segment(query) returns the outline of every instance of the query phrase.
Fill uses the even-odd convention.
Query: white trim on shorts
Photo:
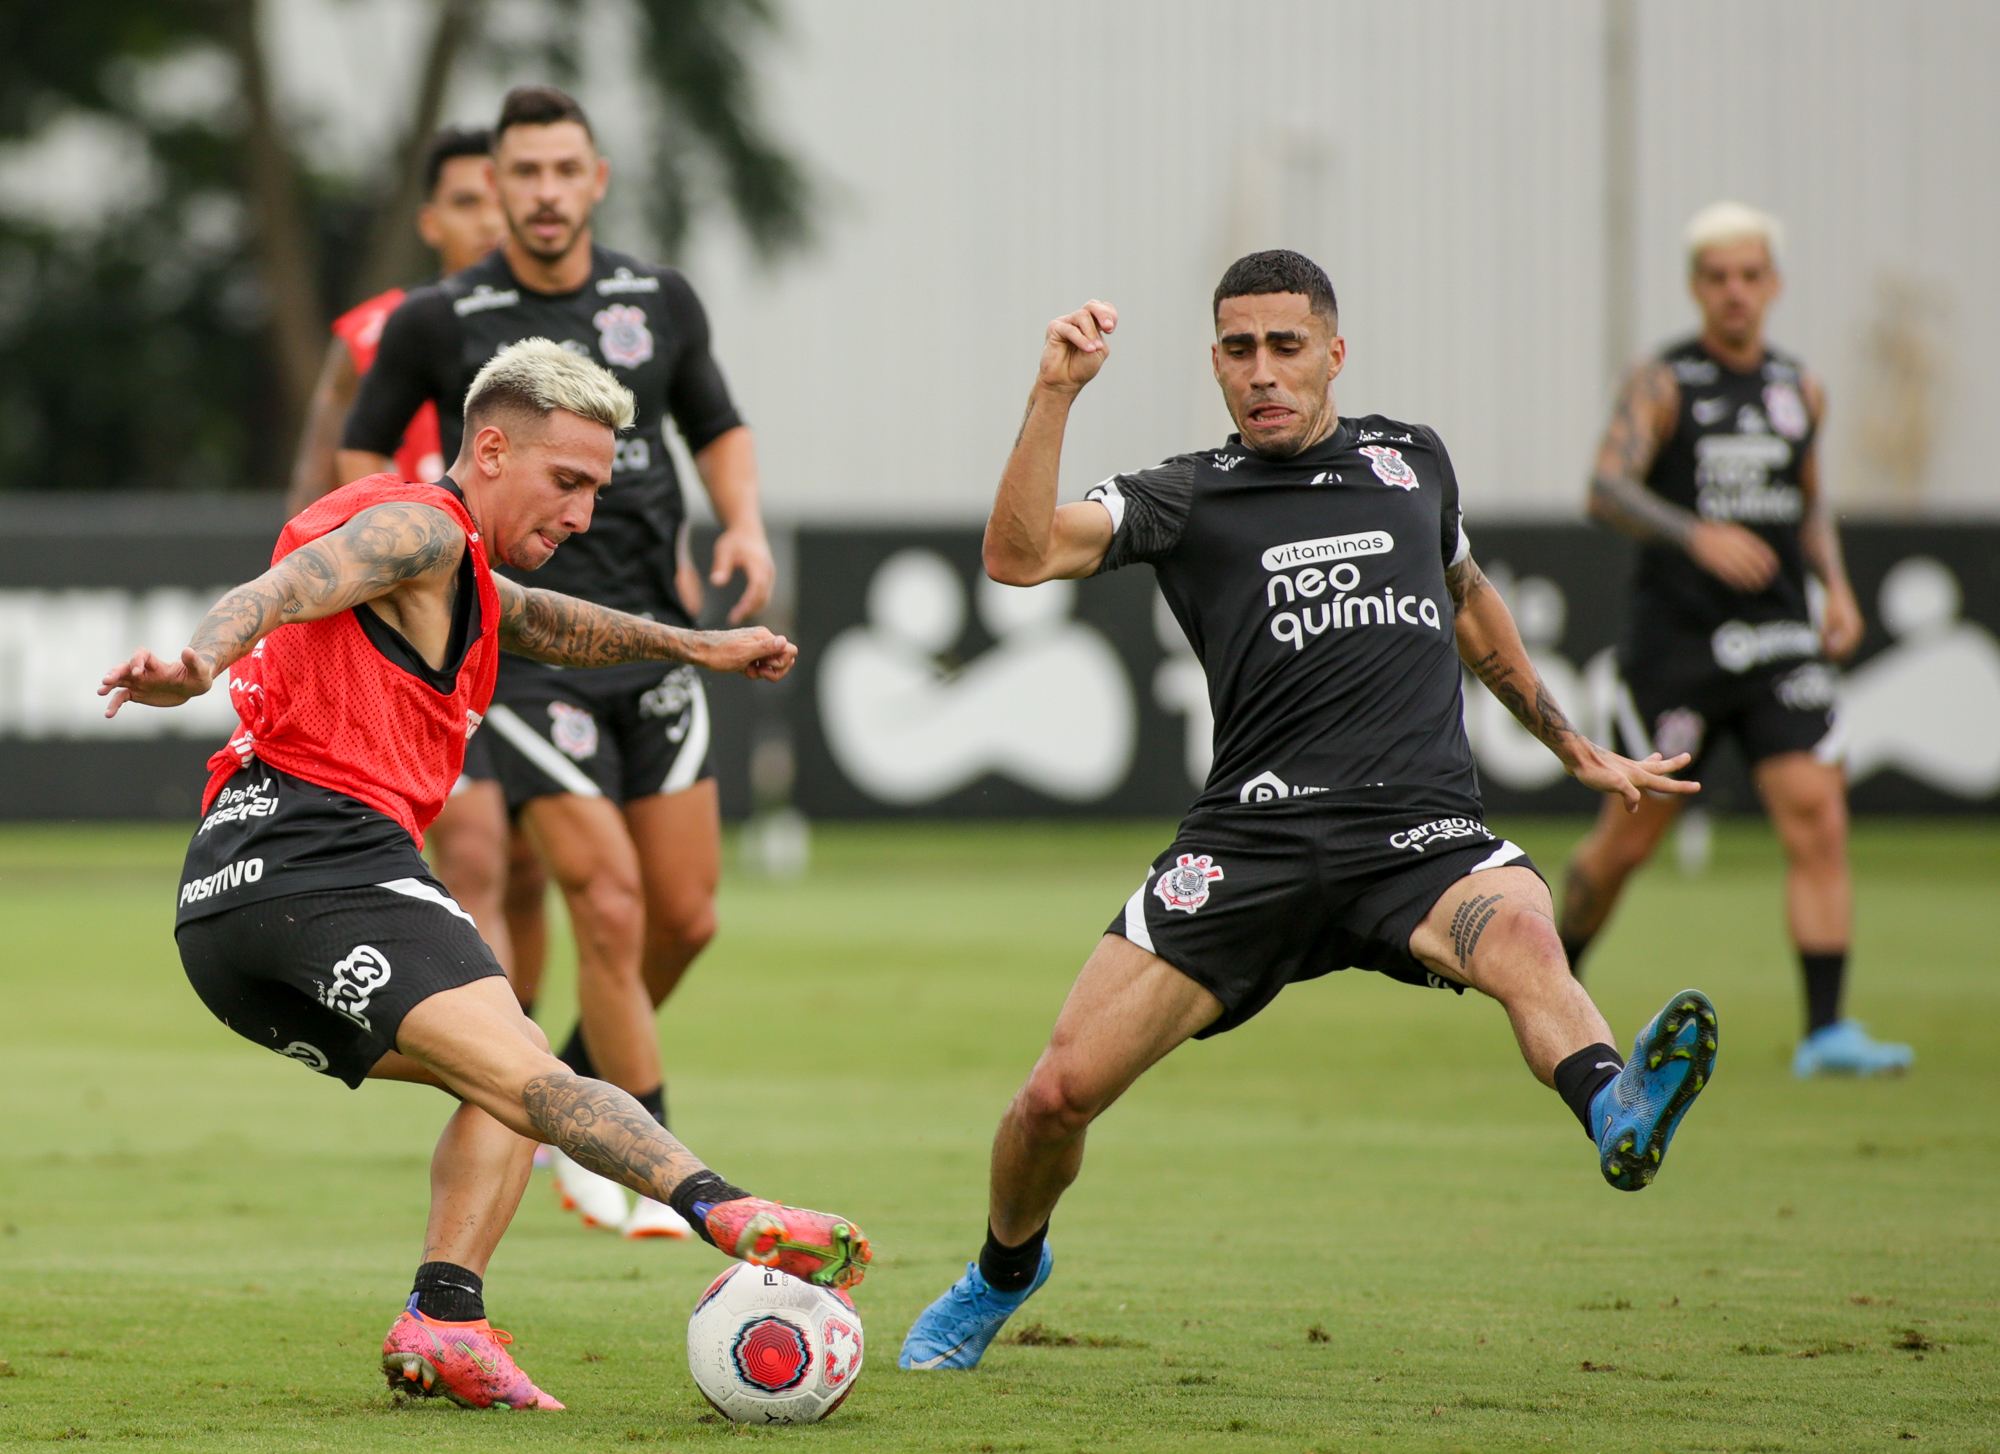
[[[659,790],[661,794],[677,793],[693,786],[705,762],[710,744],[711,730],[709,710],[702,684],[697,676],[690,680],[689,727],[680,748]]]
[[[603,790],[552,744],[541,736],[507,705],[495,701],[488,709],[484,721],[546,775],[560,785],[564,791],[578,796],[594,798],[603,796]]]
[[[431,885],[413,877],[379,883],[376,886],[416,900],[435,904],[477,929],[476,922],[470,914],[454,900]]]
[[[1508,840],[1502,840],[1499,847],[1491,854],[1468,870],[1468,874],[1503,866],[1525,856],[1525,850]]]
[[[1149,953],[1157,953],[1145,919],[1145,896],[1153,875],[1149,871],[1146,879],[1126,902],[1124,914],[1124,938]]]

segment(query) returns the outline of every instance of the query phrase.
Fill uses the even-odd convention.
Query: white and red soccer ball
[[[807,1423],[825,1418],[847,1397],[859,1375],[863,1358],[863,1326],[846,1292],[818,1287],[775,1270],[744,1263],[733,1267],[714,1280],[697,1304],[688,1326],[688,1366],[698,1388],[717,1411],[737,1423]]]

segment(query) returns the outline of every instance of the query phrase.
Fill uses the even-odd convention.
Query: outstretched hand
[[[1038,374],[1038,384],[1065,393],[1076,393],[1096,375],[1108,356],[1108,336],[1117,328],[1117,312],[1113,305],[1094,299],[1074,312],[1052,321],[1048,326]]]
[[[1628,812],[1637,811],[1644,791],[1672,794],[1692,794],[1700,791],[1700,784],[1667,776],[1687,766],[1692,756],[1684,752],[1667,759],[1656,751],[1642,761],[1631,760],[1579,738],[1583,749],[1568,769],[1578,782],[1599,792],[1622,795]]]
[[[159,707],[177,706],[210,690],[215,673],[207,659],[190,647],[184,649],[178,663],[170,663],[146,650],[140,650],[127,662],[119,664],[104,676],[97,694],[111,697],[104,716],[113,717],[128,700]]]
[[[775,681],[783,677],[797,660],[797,645],[761,626],[732,630],[700,633],[701,647],[695,664],[722,673],[740,673],[753,679]]]

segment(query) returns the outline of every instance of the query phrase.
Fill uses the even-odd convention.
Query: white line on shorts
[[[692,786],[707,754],[710,740],[710,723],[708,706],[702,685],[698,679],[690,682],[690,720],[687,734],[660,791],[664,794],[676,793]]]
[[[408,877],[380,883],[377,886],[411,898],[435,904],[477,928],[476,923],[470,913],[448,896],[419,879]]]
[[[582,797],[603,797],[602,789],[555,747],[542,737],[508,706],[493,702],[486,713],[483,724],[492,726],[507,741],[567,792]]]

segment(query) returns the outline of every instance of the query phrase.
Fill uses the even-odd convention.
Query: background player
[[[1698,788],[1666,777],[1686,759],[1626,761],[1574,731],[1537,676],[1506,607],[1469,554],[1451,462],[1435,432],[1377,416],[1341,421],[1331,391],[1346,356],[1331,282],[1309,258],[1282,250],[1239,258],[1214,291],[1214,372],[1239,433],[1222,446],[1103,482],[1081,504],[1055,505],[1061,446],[1071,402],[1103,365],[1116,312],[1097,301],[1049,325],[1036,384],[987,526],[983,558],[993,579],[1022,587],[1147,561],[1206,673],[1215,720],[1214,768],[1177,837],[1111,924],[1073,986],[1042,1057],[1004,1115],[993,1145],[987,1238],[978,1260],[911,1328],[899,1361],[906,1369],[971,1368],[1009,1315],[1049,1276],[1048,1218],[1081,1166],[1086,1130],[1144,1071],[1186,1039],[1228,1031],[1257,1013],[1289,983],[1358,965],[1420,987],[1478,989],[1502,1002],[1532,1073],[1558,1091],[1596,1142],[1606,1180],[1635,1191],[1650,1181],[1681,1114],[1706,1081],[1716,1049],[1715,1017],[1704,996],[1686,990],[1640,1032],[1629,1067],[1620,1062],[1607,1025],[1564,963],[1547,888],[1523,852],[1484,827],[1459,695],[1461,658],[1582,783],[1636,805],[1643,788],[1685,794]],[[1284,1247],[1294,1239],[1282,1209],[1264,1208],[1262,1232]]]
[[[683,435],[722,525],[710,579],[721,585],[741,570],[746,586],[729,619],[744,621],[768,601],[774,570],[759,510],[754,448],[710,351],[706,313],[681,273],[594,245],[590,219],[610,176],[581,107],[561,91],[534,86],[510,92],[494,130],[492,164],[508,233],[501,249],[469,270],[412,294],[391,317],[346,429],[340,471],[349,477],[381,468],[401,429],[426,400],[436,403],[447,447],[457,444],[457,405],[470,373],[499,348],[526,336],[545,335],[612,368],[638,396],[638,425],[621,443],[595,528],[552,565],[553,585],[576,596],[683,626],[693,621],[676,588],[676,549],[686,511],[663,429],[669,415]],[[665,1093],[653,1013],[713,934],[720,837],[717,789],[705,766],[711,728],[705,694],[691,669],[643,665],[574,672],[506,657],[486,731],[505,795],[564,893],[576,932],[581,1020],[560,1053],[578,1073],[603,1075],[666,1120]],[[684,1235],[670,1208],[644,1202],[627,1213],[621,1191],[558,1160],[562,1190],[591,1223]]]
[[[490,701],[499,648],[578,667],[638,659],[668,660],[774,680],[791,668],[797,649],[761,628],[705,633],[674,628],[492,576],[488,554],[531,572],[590,524],[595,493],[609,481],[617,431],[633,421],[632,396],[601,369],[539,338],[506,350],[477,375],[465,400],[466,436],[451,475],[432,485],[375,475],[335,492],[286,525],[267,573],[221,598],[172,662],[142,651],[104,677],[111,716],[128,700],[169,707],[207,691],[225,668],[241,725],[216,755],[180,886],[176,936],[190,981],[212,1013],[244,1037],[357,1088],[366,1077],[431,1083],[460,1100],[431,1161],[432,1211],[414,1291],[383,1345],[382,1366],[397,1391],[447,1396],[470,1407],[561,1408],[522,1374],[485,1320],[482,1276],[526,1185],[533,1137],[653,1197],[673,1201],[723,1251],[835,1286],[859,1280],[870,1252],[851,1223],[749,1197],[703,1166],[627,1094],[555,1061],[466,914],[427,873],[418,848],[460,767],[463,745]]]
[[[1718,735],[1735,737],[1788,858],[1787,916],[1805,984],[1806,1032],[1795,1054],[1794,1072],[1870,1074],[1906,1069],[1914,1058],[1910,1046],[1877,1042],[1839,1013],[1852,929],[1845,784],[1834,705],[1835,668],[1858,647],[1864,629],[1820,479],[1817,444],[1826,402],[1820,380],[1764,340],[1763,319],[1781,290],[1776,219],[1740,204],[1722,201],[1696,214],[1685,232],[1691,293],[1702,315],[1702,333],[1639,365],[1629,376],[1599,453],[1589,501],[1592,517],[1641,541],[1621,669],[1636,709],[1630,752],[1691,753],[1696,773]],[[1560,930],[1574,970],[1607,920],[1628,876],[1647,860],[1682,806],[1676,797],[1647,797],[1636,813],[1605,811],[1568,866]],[[1808,606],[1808,571],[1825,592],[1817,629]]]
[[[427,838],[439,878],[471,914],[504,968],[512,965],[513,948],[503,891],[507,881],[508,827],[504,801],[482,737],[468,743],[465,769]],[[458,272],[490,253],[505,233],[489,165],[490,135],[485,128],[445,127],[432,140],[425,160],[425,201],[416,215],[417,232],[436,253],[442,275]],[[360,382],[373,363],[383,326],[407,293],[398,286],[362,302],[334,322],[334,334],[301,437],[287,501],[287,516],[295,515],[340,484],[335,453]],[[405,480],[425,483],[441,477],[445,468],[435,406],[427,401],[406,424],[391,467]]]

